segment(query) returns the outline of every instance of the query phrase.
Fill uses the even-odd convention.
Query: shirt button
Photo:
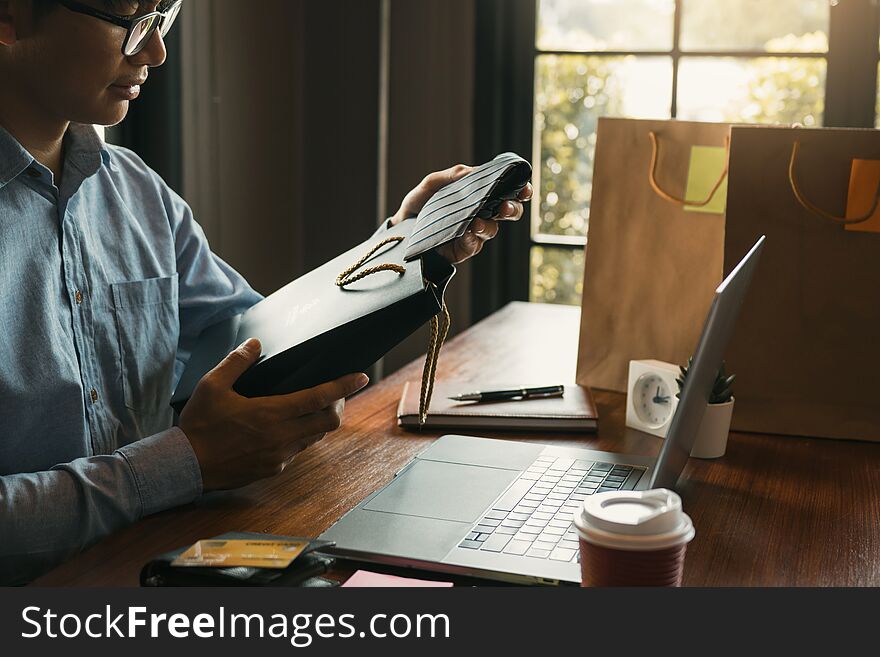
[[[78,305],[83,303],[83,296],[81,291],[77,290],[75,293],[75,300]]]
[[[42,174],[36,169],[32,167],[29,167],[26,171],[27,175],[33,178],[41,178]]]
[[[96,389],[92,388],[90,392],[90,396],[92,403],[96,403],[98,400],[98,393]]]

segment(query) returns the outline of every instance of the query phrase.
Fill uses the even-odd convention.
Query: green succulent
[[[736,374],[727,375],[726,370],[726,363],[722,362],[714,383],[712,389],[709,401],[710,404],[723,404],[732,400],[732,385],[736,378]],[[690,357],[686,366],[680,366],[680,375],[676,380],[679,387],[679,391],[676,396],[680,398],[688,372],[693,362],[693,357]]]

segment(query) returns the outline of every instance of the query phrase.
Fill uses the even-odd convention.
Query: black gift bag
[[[255,397],[289,393],[312,387],[350,373],[365,371],[395,346],[444,309],[444,291],[457,269],[438,254],[429,252],[412,261],[404,262],[405,242],[416,223],[412,218],[376,235],[289,284],[240,315],[210,327],[201,335],[172,398],[172,404],[179,413],[200,379],[229,353],[248,338],[256,337],[262,342],[262,354],[258,362],[239,378],[233,388],[242,396]]]
[[[437,248],[462,237],[475,218],[492,218],[503,201],[516,199],[531,177],[531,165],[514,153],[504,153],[436,192],[415,217],[376,233],[372,237],[274,293],[244,313],[208,328],[200,337],[172,398],[172,405],[179,413],[201,378],[239,344],[252,337],[262,341],[262,356],[233,386],[242,396],[253,397],[290,393],[309,388],[350,373],[363,372],[430,319],[432,328],[421,389],[420,424],[425,420],[431,397],[438,354],[450,326],[443,293],[457,269],[436,252]]]

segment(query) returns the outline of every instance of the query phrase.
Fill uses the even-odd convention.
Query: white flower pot
[[[735,399],[723,404],[708,404],[700,425],[694,445],[691,451],[691,457],[706,459],[718,458],[725,454]]]

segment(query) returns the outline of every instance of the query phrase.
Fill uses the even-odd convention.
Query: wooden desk
[[[880,585],[880,444],[735,434],[731,435],[726,456],[716,461],[690,460],[678,489],[698,531],[688,551],[683,584],[693,586],[782,585]],[[397,471],[441,433],[414,434],[397,429],[395,413],[404,381],[420,379],[422,362],[416,361],[347,402],[344,427],[301,455],[281,476],[237,491],[207,495],[194,504],[148,518],[116,534],[41,578],[37,585],[72,586],[136,586],[141,566],[152,556],[196,540],[235,530],[299,536],[317,536],[359,501],[388,482]],[[438,378],[552,381],[574,381],[579,312],[576,308],[513,303],[449,342],[441,353]],[[596,392],[600,413],[600,433],[592,436],[520,434],[516,439],[657,455],[661,440],[624,427],[624,395]],[[512,437],[484,432],[487,436]]]

